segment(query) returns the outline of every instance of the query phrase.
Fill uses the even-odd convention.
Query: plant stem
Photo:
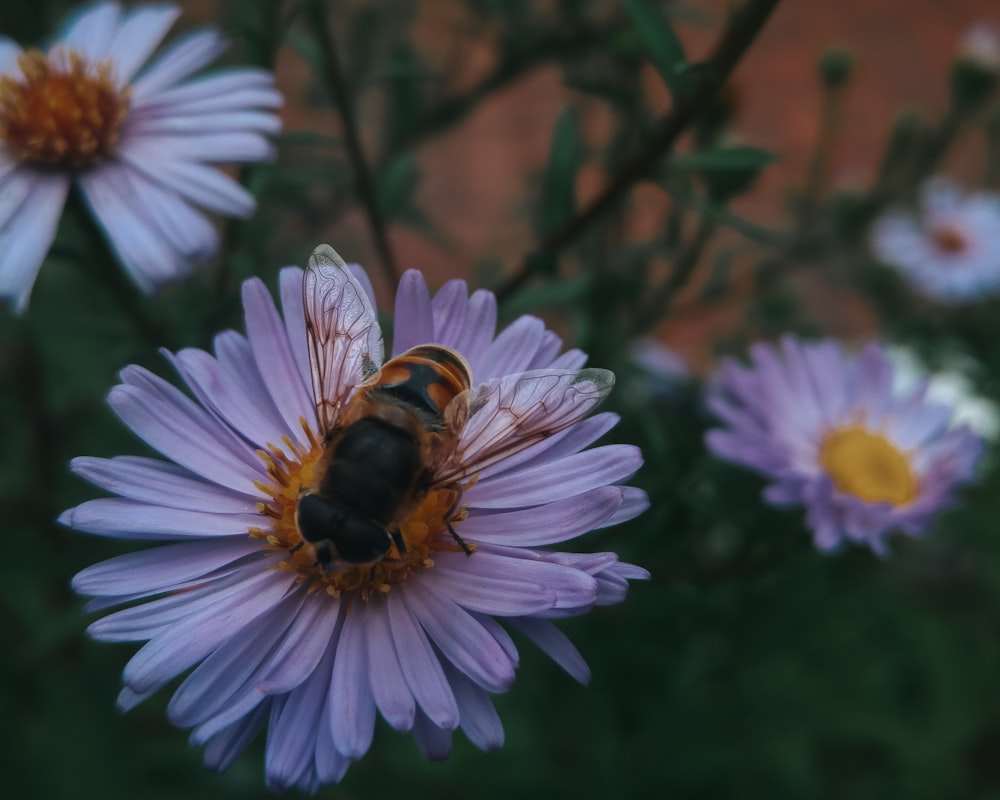
[[[611,208],[625,196],[634,184],[646,177],[663,157],[672,150],[678,139],[711,104],[728,77],[762,29],[780,0],[750,0],[735,11],[709,59],[692,76],[693,90],[678,99],[675,108],[662,119],[654,136],[645,149],[627,163],[598,197],[577,215],[545,239],[534,253],[525,258],[517,272],[510,276],[495,292],[501,302],[528,282],[532,275],[531,265],[541,256],[555,256],[572,244]]]
[[[423,140],[452,126],[472,112],[481,101],[519,78],[532,69],[544,63],[602,46],[621,29],[627,27],[627,20],[621,19],[600,28],[586,28],[568,32],[547,32],[529,46],[505,47],[502,59],[492,72],[467,91],[447,98],[413,121],[401,138],[388,144],[380,160],[383,165],[390,163],[399,154],[413,148]]]
[[[397,264],[388,238],[386,225],[380,210],[372,176],[361,142],[352,98],[343,73],[335,39],[330,33],[326,18],[325,5],[321,0],[312,0],[307,9],[315,38],[319,47],[325,72],[325,84],[340,113],[344,128],[345,143],[354,173],[355,188],[366,211],[367,222],[385,275],[391,286],[396,283],[398,276]]]
[[[697,228],[693,236],[686,244],[675,260],[672,271],[662,286],[653,291],[643,309],[636,315],[634,327],[636,333],[641,334],[650,328],[660,319],[664,318],[671,303],[688,282],[705,249],[717,227],[716,221],[709,214],[703,214],[699,219]]]

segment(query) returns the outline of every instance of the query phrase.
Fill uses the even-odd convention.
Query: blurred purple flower
[[[649,578],[646,570],[620,562],[613,553],[577,554],[547,549],[592,530],[634,518],[649,504],[643,491],[622,485],[642,463],[638,448],[618,444],[586,449],[618,421],[609,411],[582,419],[593,403],[576,411],[572,426],[484,470],[455,506],[424,509],[432,494],[402,527],[408,561],[329,576],[299,557],[294,509],[301,485],[321,454],[306,342],[302,270],[287,267],[280,273],[281,316],[261,281],[251,278],[243,287],[247,337],[230,330],[215,338],[215,357],[195,348],[168,356],[195,399],[139,366],[128,366],[108,399],[120,419],[168,460],[133,457],[76,458],[72,470],[118,497],[92,500],[64,513],[60,521],[85,532],[137,541],[170,541],[163,546],[124,555],[83,570],[72,582],[78,592],[92,596],[91,611],[131,603],[90,625],[89,634],[103,641],[147,641],[126,666],[119,707],[126,711],[192,667],[167,707],[171,722],[189,728],[210,767],[224,770],[266,724],[266,783],[276,790],[294,786],[308,792],[340,778],[370,747],[377,710],[395,730],[410,731],[426,757],[439,760],[450,753],[452,731],[459,727],[482,750],[501,747],[505,735],[489,696],[512,686],[518,652],[501,620],[533,642],[581,683],[590,679],[583,657],[551,621],[624,599],[628,580]],[[464,281],[450,281],[432,298],[420,273],[412,270],[402,277],[396,303],[394,354],[418,343],[442,343],[464,354],[476,381],[531,393],[537,379],[511,381],[526,369],[573,376],[586,359],[578,349],[561,353],[561,340],[538,319],[524,315],[496,336],[496,299],[489,291],[468,292]],[[368,281],[360,268],[352,268],[351,291],[366,299],[360,325],[377,327]],[[427,547],[429,525],[441,532],[446,515],[475,553],[466,557],[445,532],[443,545]],[[476,439],[475,413],[460,440],[459,449]],[[362,364],[346,363],[336,374],[360,374]]]
[[[771,480],[763,496],[773,505],[804,505],[817,548],[827,552],[850,542],[868,544],[878,555],[887,553],[885,536],[894,529],[913,536],[926,532],[938,511],[953,503],[956,487],[972,479],[983,442],[969,428],[951,426],[952,407],[925,399],[926,381],[901,391],[895,380],[895,368],[880,345],[871,342],[859,354],[850,354],[835,340],[807,343],[786,336],[779,345],[757,344],[752,347],[749,368],[729,360],[720,367],[709,390],[708,405],[724,425],[707,433],[707,445],[714,454],[755,470]]]
[[[230,69],[184,82],[225,50],[225,38],[211,29],[186,34],[146,67],[152,54],[181,12],[174,4],[140,5],[124,11],[117,3],[101,2],[78,8],[48,51],[24,51],[8,38],[0,36],[0,242],[0,297],[12,298],[19,313],[25,310],[39,269],[53,241],[70,186],[75,182],[126,270],[144,293],[189,273],[192,262],[212,256],[217,251],[220,234],[198,207],[228,216],[247,217],[256,209],[253,196],[233,179],[207,165],[211,162],[256,162],[271,159],[275,150],[266,137],[281,130],[276,108],[283,102],[269,71],[253,68]]]
[[[948,302],[974,301],[984,296],[1000,292],[1000,195],[984,192],[964,195],[955,184],[943,177],[926,182],[922,192],[920,214],[916,216],[897,210],[889,211],[874,223],[871,240],[873,251],[880,260],[895,267],[921,292],[935,299]]]

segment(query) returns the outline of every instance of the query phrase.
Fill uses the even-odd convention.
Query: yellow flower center
[[[907,456],[882,434],[872,432],[860,426],[848,426],[831,430],[824,436],[820,447],[819,462],[839,490],[868,502],[887,502],[894,506],[902,506],[912,501],[916,496],[918,486]]]
[[[963,252],[967,246],[967,241],[965,236],[961,232],[950,226],[940,226],[930,231],[931,238],[938,249],[943,253],[950,255],[954,255]]]
[[[302,491],[316,485],[319,479],[319,464],[325,447],[302,419],[309,446],[305,448],[284,436],[281,447],[270,445],[257,453],[266,465],[270,482],[258,482],[257,487],[269,496],[269,500],[258,503],[258,511],[268,519],[267,525],[249,530],[251,537],[266,540],[268,548],[286,550],[287,556],[280,568],[296,571],[312,592],[324,590],[333,597],[347,595],[365,601],[374,593],[388,593],[393,586],[405,582],[413,572],[434,566],[433,554],[438,551],[462,551],[448,529],[448,523],[465,519],[466,511],[456,509],[459,491],[449,488],[433,489],[399,526],[407,553],[401,558],[394,545],[384,558],[371,564],[357,565],[344,564],[325,568],[318,564],[313,546],[302,537],[295,520],[297,503]]]
[[[102,162],[115,152],[121,126],[129,110],[130,89],[117,87],[113,79],[111,62],[89,63],[77,52],[60,53],[53,60],[37,50],[23,53],[18,61],[23,77],[0,76],[0,140],[18,161],[38,166],[82,169]]]

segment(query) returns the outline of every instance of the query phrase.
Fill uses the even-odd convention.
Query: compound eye
[[[344,512],[318,495],[312,494],[305,494],[298,499],[296,515],[296,522],[301,536],[310,543],[315,544],[330,538],[333,531],[340,526],[344,517]]]
[[[389,533],[383,528],[359,517],[353,516],[346,516],[335,534],[331,537],[341,558],[351,563],[362,564],[374,561],[385,556],[390,548],[392,541]]]
[[[334,504],[319,495],[305,494],[298,499],[296,520],[301,536],[315,546],[318,562],[327,564],[338,558],[352,564],[364,564],[378,560],[388,552],[393,540],[385,529]]]

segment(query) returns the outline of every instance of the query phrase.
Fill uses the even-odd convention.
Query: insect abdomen
[[[402,505],[413,495],[415,486],[421,472],[420,445],[414,436],[406,430],[369,415],[347,427],[336,443],[333,458],[318,488],[320,494],[385,527],[394,522]]]

